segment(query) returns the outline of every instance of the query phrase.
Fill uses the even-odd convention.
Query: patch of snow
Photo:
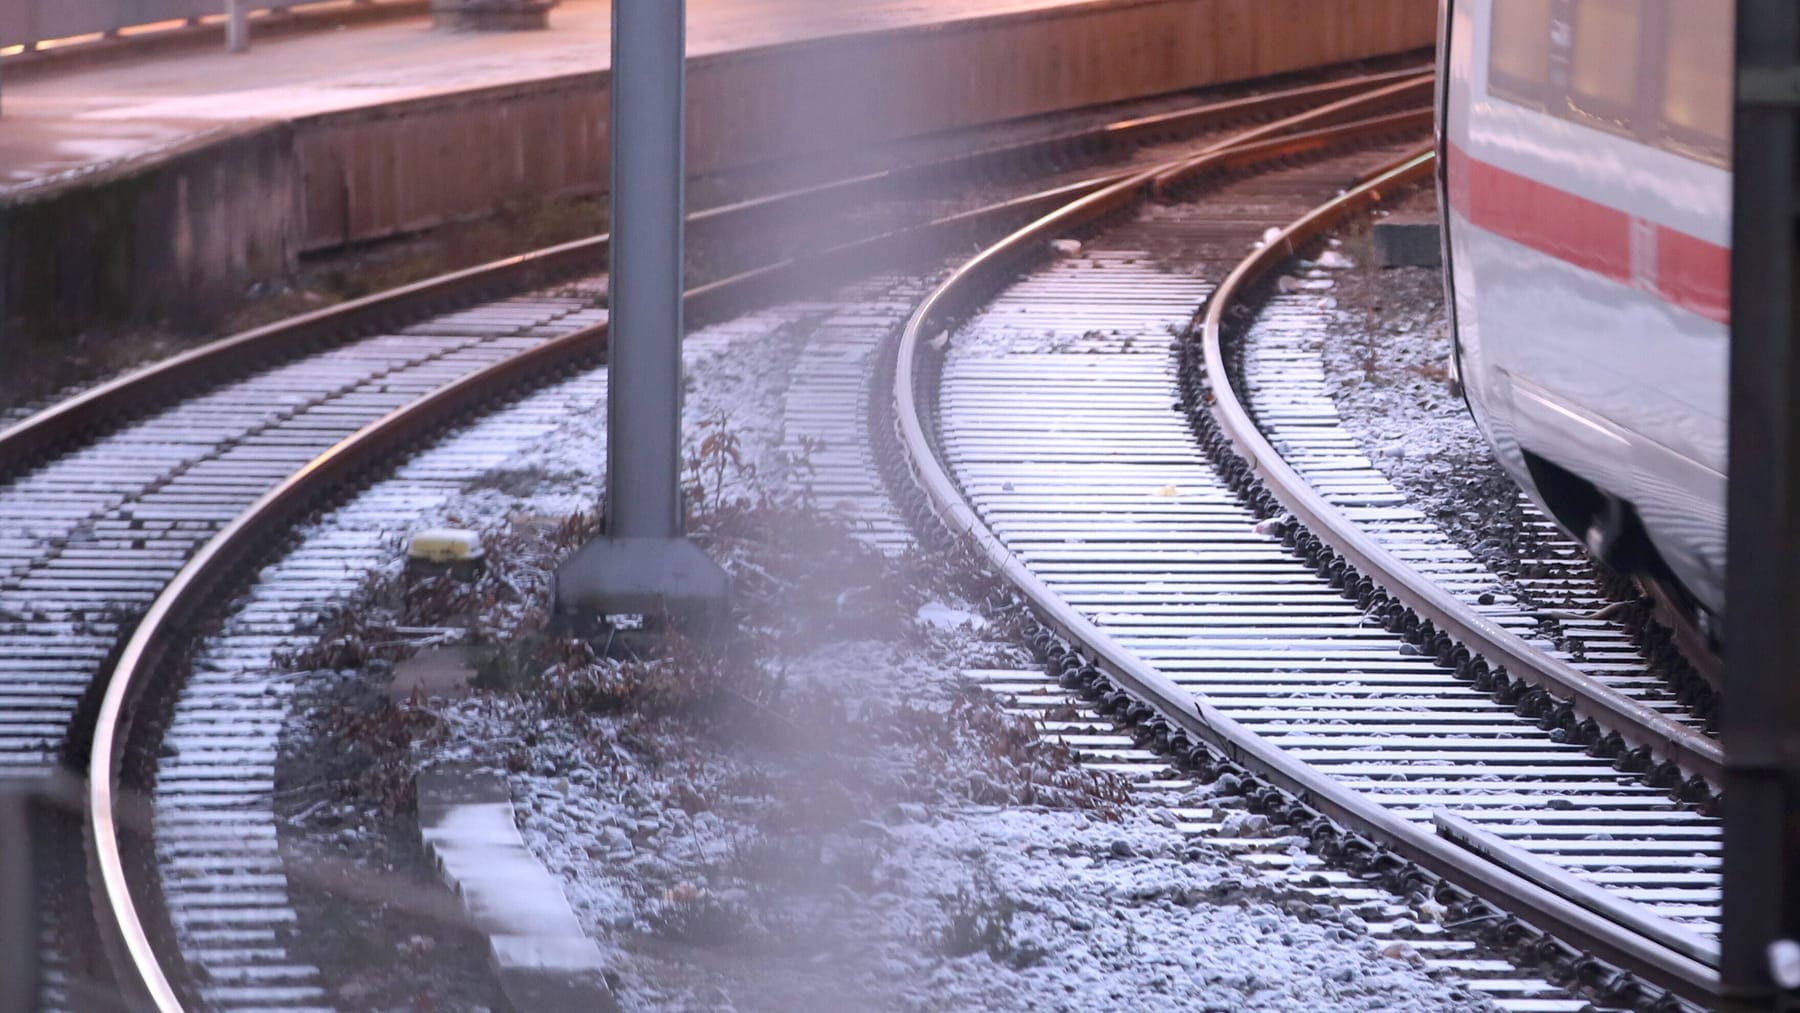
[[[695,753],[649,738],[629,715],[584,714],[530,722],[516,699],[482,694],[444,706],[453,733],[441,759],[472,760],[507,771],[521,836],[558,881],[583,928],[601,947],[625,1009],[960,1009],[1301,1011],[1486,1009],[1485,1002],[1425,975],[1405,954],[1383,954],[1351,920],[1286,898],[1285,888],[1184,835],[1160,804],[1126,804],[1114,819],[1079,810],[972,804],[913,770],[883,766],[875,750],[851,771],[829,754],[807,754],[807,727],[778,725]],[[902,705],[941,710],[968,692],[959,673],[965,666],[1020,667],[1028,659],[994,635],[967,602],[933,601],[916,610],[913,638],[818,645],[785,658],[791,691],[818,691],[846,714]],[[687,340],[686,426],[721,419],[767,480],[778,473],[782,395],[818,304],[799,304],[698,331]],[[517,451],[537,477],[523,484],[484,483],[424,512],[430,522],[477,527],[519,517],[554,518],[596,505],[605,457],[605,406],[571,400],[562,426]],[[1226,826],[1244,837],[1268,834],[1268,818],[1234,812]],[[1084,334],[1053,336],[1111,348],[1123,338]],[[1204,798],[1230,799],[1240,787],[1222,776]],[[780,793],[764,782],[773,770],[790,781]],[[869,814],[866,800],[889,795],[896,801]]]
[[[1483,1005],[1421,974],[1408,958],[1380,952],[1355,919],[1266,899],[1255,876],[1137,808],[1112,823],[1081,813],[1037,808],[896,806],[888,818],[788,840],[803,869],[783,903],[785,931],[682,948],[675,956],[635,941],[612,951],[626,1009],[981,1009],[1134,1010],[1153,1008],[1291,1011],[1480,1009]],[[514,775],[515,792],[530,809],[523,831],[549,866],[562,875],[577,913],[600,941],[641,938],[666,904],[705,895],[726,869],[744,861],[744,828],[711,812],[689,813],[673,802],[681,772],[628,761],[629,776],[568,767],[566,739],[545,738],[531,766],[557,768]],[[608,832],[635,833],[639,845],[626,856],[595,845]],[[773,978],[727,972],[748,961],[774,962]],[[828,796],[839,789],[823,771],[818,790]],[[861,870],[851,883],[840,872],[847,865]],[[720,902],[751,900],[726,890]],[[703,966],[674,969],[675,960]]]
[[[917,610],[915,618],[926,625],[942,630],[946,630],[967,627],[980,630],[987,626],[987,621],[977,613],[966,609],[957,608],[938,602],[928,602]]]
[[[1254,533],[1262,536],[1275,537],[1279,538],[1294,520],[1291,514],[1283,513],[1259,520],[1253,527]]]

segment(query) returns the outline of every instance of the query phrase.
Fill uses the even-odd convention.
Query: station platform
[[[236,126],[316,116],[495,86],[546,82],[563,75],[606,70],[610,63],[610,0],[564,0],[552,11],[550,30],[482,33],[433,30],[429,16],[256,41],[248,52],[234,55],[216,47],[28,76],[4,82],[0,95],[0,197],[86,175],[121,161],[179,148]],[[1083,0],[688,0],[688,48],[693,57],[784,43],[1076,5]]]
[[[371,22],[339,31],[257,36],[245,55],[210,46],[112,62],[8,74],[0,64],[0,329],[77,331],[90,320],[203,320],[252,284],[293,275],[300,259],[482,217],[504,205],[604,192],[607,176],[610,34],[609,0],[562,0],[541,32],[461,33],[433,30],[427,17]],[[1431,45],[1437,20],[1435,0],[688,0],[688,173],[701,175],[867,150],[908,138],[1422,49]]]

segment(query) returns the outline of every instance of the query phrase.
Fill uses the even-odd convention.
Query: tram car
[[[1546,511],[1602,558],[1672,594],[1703,629],[1724,614],[1728,369],[1730,169],[1734,28],[1733,0],[1442,0],[1439,60],[1439,190],[1457,383],[1502,465]]]

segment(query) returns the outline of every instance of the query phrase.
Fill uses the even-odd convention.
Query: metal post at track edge
[[[1800,1009],[1800,799],[1800,504],[1800,348],[1796,348],[1796,122],[1800,117],[1800,9],[1790,0],[1738,0],[1732,232],[1726,660],[1724,874],[1720,1010]]]
[[[730,587],[725,572],[685,537],[685,515],[679,482],[682,400],[685,29],[685,0],[615,0],[612,11],[611,144],[607,484],[603,536],[582,547],[557,570],[557,612],[578,620],[619,613],[711,618],[720,612]]]
[[[249,44],[248,10],[252,0],[226,0],[226,24],[227,51],[233,53],[241,53],[247,51]]]
[[[24,779],[11,783],[0,782],[0,1013],[23,1013],[36,1008],[38,996],[39,919],[40,899],[33,862],[33,800],[42,793],[41,787]]]

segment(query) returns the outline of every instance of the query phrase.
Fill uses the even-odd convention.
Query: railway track
[[[1506,618],[1482,614],[1433,578],[1474,587],[1467,564],[1399,517],[1387,534],[1432,575],[1404,562],[1357,522],[1369,519],[1367,476],[1344,471],[1318,405],[1259,390],[1280,443],[1308,462],[1319,488],[1288,464],[1244,410],[1225,352],[1245,330],[1255,286],[1343,217],[1425,177],[1424,156],[1392,169],[1392,150],[1217,182],[1247,154],[1206,156],[1090,195],[979,254],[921,305],[901,339],[893,389],[908,468],[920,485],[912,505],[975,544],[1030,602],[1044,626],[1039,636],[1068,683],[1178,756],[1199,750],[1205,768],[1248,767],[1255,804],[1294,821],[1333,854],[1436,893],[1474,919],[1500,918],[1562,977],[1597,987],[1601,1000],[1634,1006],[1706,1001],[1716,976],[1717,822],[1695,810],[1717,783],[1718,746],[1673,708],[1644,703],[1633,672],[1585,672],[1520,640]],[[1193,206],[1149,202],[1207,182],[1224,187]],[[1050,239],[1086,236],[1080,257],[1043,263]],[[1535,942],[1508,914],[1564,942]],[[1589,954],[1631,973],[1614,979]],[[1334,199],[1349,180],[1377,177]]]
[[[175,910],[156,888],[155,853],[174,857],[184,886],[218,895],[241,888],[265,909],[260,923],[220,907],[181,926],[224,957],[212,998],[226,1005],[272,999],[302,1009],[317,998],[304,973],[269,944],[284,917],[267,834],[220,817],[235,803],[258,804],[272,759],[253,734],[266,732],[278,700],[230,679],[200,678],[193,698],[176,698],[170,686],[195,626],[287,527],[413,442],[604,352],[602,238],[463,272],[228,339],[95,387],[0,432],[0,456],[13,469],[0,501],[10,537],[0,542],[0,606],[6,619],[0,771],[24,777],[91,742],[89,831],[97,896],[122,987],[177,1009],[195,983],[160,970]],[[945,172],[1000,171],[1032,159],[1079,162],[1097,151],[1113,157],[1154,140],[1326,103],[1311,120],[1282,120],[1251,133],[1261,138],[1382,112],[1421,90],[1418,75],[1392,75],[1217,104],[741,203],[695,216],[696,233],[752,228]],[[733,274],[689,294],[690,314],[704,318],[751,299],[912,254],[919,249],[1026,219],[1114,178],[1078,172],[1069,185],[887,231]],[[90,970],[51,966],[52,989],[68,988]],[[150,785],[175,802],[152,817],[144,811]],[[227,732],[240,724],[253,733],[248,745]],[[945,199],[963,208],[973,202],[967,191]],[[166,714],[180,732],[160,741]]]
[[[311,646],[317,633],[304,621],[354,598],[372,560],[391,555],[394,532],[416,524],[419,514],[452,508],[471,482],[516,461],[521,447],[562,432],[570,404],[589,406],[604,419],[606,370],[585,368],[435,442],[364,492],[323,515],[233,603],[218,632],[199,640],[193,668],[162,737],[163,752],[154,789],[154,848],[163,886],[157,901],[164,907],[199,1007],[213,1009],[255,1007],[336,1008],[337,993],[298,933],[307,916],[289,899],[290,881],[308,874],[284,843],[278,801],[277,757],[290,697],[305,680],[283,667],[281,653]],[[828,436],[835,455],[813,461],[812,488],[822,502],[844,499],[847,491],[867,491],[872,466],[845,421],[859,420],[858,393],[842,382],[844,372],[860,367],[904,316],[921,281],[880,275],[849,284],[832,302],[844,304],[834,312],[813,304],[744,313],[688,334],[688,355],[740,354],[800,319],[816,320],[818,332],[797,355],[796,372],[812,374],[789,391],[799,411],[788,412],[784,439],[791,444]],[[876,543],[900,548],[906,536],[884,502],[861,501],[845,512],[863,522]]]
[[[405,342],[398,343],[402,348],[376,352],[378,365],[373,378],[394,389],[376,393],[396,393],[405,401],[430,388],[429,380],[446,378],[432,374],[431,370],[435,364],[445,364],[448,375],[457,375],[456,365],[466,374],[473,366],[483,378],[481,383],[465,385],[464,389],[446,393],[452,389],[440,385],[434,388],[440,396],[434,406],[427,400],[421,410],[436,413],[436,421],[421,421],[415,416],[397,428],[414,435],[429,430],[453,413],[453,406],[478,401],[492,396],[494,378],[499,377],[514,380],[527,371],[533,372],[545,368],[544,363],[535,361],[530,368],[518,366],[518,362],[532,357],[524,354],[525,347],[540,347],[559,328],[564,331],[563,337],[582,332],[583,323],[579,318],[579,313],[595,311],[592,304],[593,288],[583,291],[578,285],[538,291],[524,298],[550,301],[518,318],[505,321],[512,328],[510,333],[494,336],[492,324],[480,325],[486,332],[481,340],[430,346],[421,353],[417,347],[407,348]],[[172,495],[163,497],[142,496],[152,507],[140,512],[135,506],[118,518],[126,522],[122,533],[114,530],[115,524],[95,531],[108,539],[91,546],[79,544],[87,539],[85,533],[76,540],[75,552],[90,548],[113,553],[127,548],[135,550],[152,546],[166,558],[176,560],[203,539],[209,528],[218,529],[223,515],[209,514],[204,506],[194,510],[195,500],[192,496]],[[329,406],[296,430],[323,433],[328,437],[341,436],[346,431],[334,427],[328,419],[333,415],[348,414],[353,403],[378,403],[373,399],[366,400],[360,396],[370,392],[353,389],[341,396],[336,390],[302,403],[295,416],[311,414],[313,409]],[[234,696],[248,696],[233,689],[220,687],[216,682],[206,691],[214,696],[200,696],[190,708],[189,718],[200,721],[199,739],[186,740],[196,744],[200,753],[219,745],[206,738],[208,722],[217,723],[228,716],[233,720],[244,715],[235,712],[238,708],[228,703],[222,707],[218,693],[223,692],[227,701]],[[242,469],[246,473],[262,474],[264,483],[279,473],[274,462],[281,459],[280,447],[293,437],[286,434],[264,442],[256,440],[267,429],[249,425],[249,433],[229,445],[228,450],[240,445],[259,448],[234,462],[268,460],[267,472],[258,472],[253,468]],[[241,978],[259,983],[244,986],[244,997],[270,998],[273,986],[258,976],[272,977],[276,974],[245,962]],[[343,460],[342,456],[331,459],[307,459],[316,472],[328,474],[347,474],[365,462],[336,463]],[[501,354],[489,363],[473,358],[456,358],[501,338],[517,339],[511,347],[497,346]],[[154,657],[128,650],[122,670],[152,672],[158,669]],[[190,768],[198,783],[203,785],[219,782],[219,772],[208,770],[209,765],[201,759]],[[103,615],[92,624],[97,641],[94,646],[107,642],[108,634],[115,631],[106,624],[116,618]],[[157,832],[169,839],[179,852],[182,837],[180,820]],[[151,654],[168,649],[170,645],[154,644],[154,634],[146,636],[141,631],[133,646],[147,645]],[[295,516],[302,508],[293,504],[280,505],[278,500],[265,499],[265,504],[276,504],[273,514]],[[284,1002],[304,1003],[312,995],[302,986],[292,986],[300,991],[281,996]],[[239,469],[222,469],[216,474],[211,467],[199,470],[204,484],[217,484],[218,475]],[[171,609],[153,618],[179,623],[193,615]],[[240,553],[247,554],[251,551],[246,545],[217,554],[214,559],[230,559]],[[115,904],[117,896],[126,892],[122,873],[112,884]],[[131,694],[132,689],[117,690],[114,695],[122,705]],[[229,417],[241,407],[226,403],[219,413]],[[155,493],[168,484],[152,480],[144,485],[151,486],[148,493]],[[570,307],[556,299],[587,300],[585,305]],[[179,472],[197,469],[212,458],[180,467]],[[380,456],[372,442],[365,456],[372,461]],[[388,351],[400,351],[399,359],[380,359]],[[206,821],[196,813],[187,825],[196,826]],[[718,298],[711,291],[700,295],[702,305],[710,298]],[[249,763],[257,762],[252,756],[238,756],[236,760]],[[215,928],[207,931],[230,934],[239,930]],[[431,337],[469,338],[471,335],[427,335]],[[88,616],[84,613],[76,616],[75,622],[88,623]],[[1037,205],[1027,205],[1010,209],[1015,214]],[[205,581],[220,580],[220,575],[216,573],[204,577]],[[232,564],[214,562],[214,566],[228,570]],[[91,431],[91,424],[74,427],[78,431]],[[103,724],[101,738],[113,737]],[[834,385],[842,392],[844,385],[840,376]],[[147,949],[139,958],[154,961]],[[188,586],[206,588],[206,584],[196,581]],[[1397,129],[1400,123],[1387,123],[1387,129]],[[188,593],[204,597],[205,589]],[[392,385],[386,381],[390,372],[394,378]],[[1084,189],[1093,190],[1096,185],[1088,184]],[[178,783],[182,778],[171,778],[171,783]],[[355,454],[359,448],[351,448],[349,454]],[[322,468],[318,466],[319,460],[326,460]],[[118,763],[116,756],[107,763]],[[146,600],[148,596],[139,596],[138,601]],[[409,381],[415,384],[410,389],[406,385]],[[66,431],[60,439],[69,439]],[[132,532],[147,531],[143,536]],[[61,551],[66,546],[52,546]],[[249,790],[246,797],[257,794]],[[348,393],[360,395],[353,399]],[[84,558],[78,554],[70,558]]]
[[[1559,661],[1693,731],[1704,733],[1717,723],[1716,699],[1681,693],[1682,681],[1698,687],[1698,674],[1679,668],[1665,641],[1650,636],[1647,609],[1628,580],[1603,577],[1584,550],[1519,493],[1515,505],[1525,524],[1526,554],[1504,559],[1500,569],[1480,560],[1417,509],[1372,460],[1356,435],[1345,425],[1326,385],[1321,349],[1334,322],[1327,303],[1332,271],[1315,267],[1289,276],[1287,290],[1269,294],[1254,324],[1227,352],[1244,406],[1269,444],[1347,521],[1357,525],[1402,562],[1450,592],[1460,602]],[[1631,768],[1649,770],[1650,751],[1626,759]],[[1609,744],[1610,752],[1623,752],[1623,740]],[[1695,785],[1693,801],[1710,797]],[[1557,720],[1565,735],[1576,731]]]

